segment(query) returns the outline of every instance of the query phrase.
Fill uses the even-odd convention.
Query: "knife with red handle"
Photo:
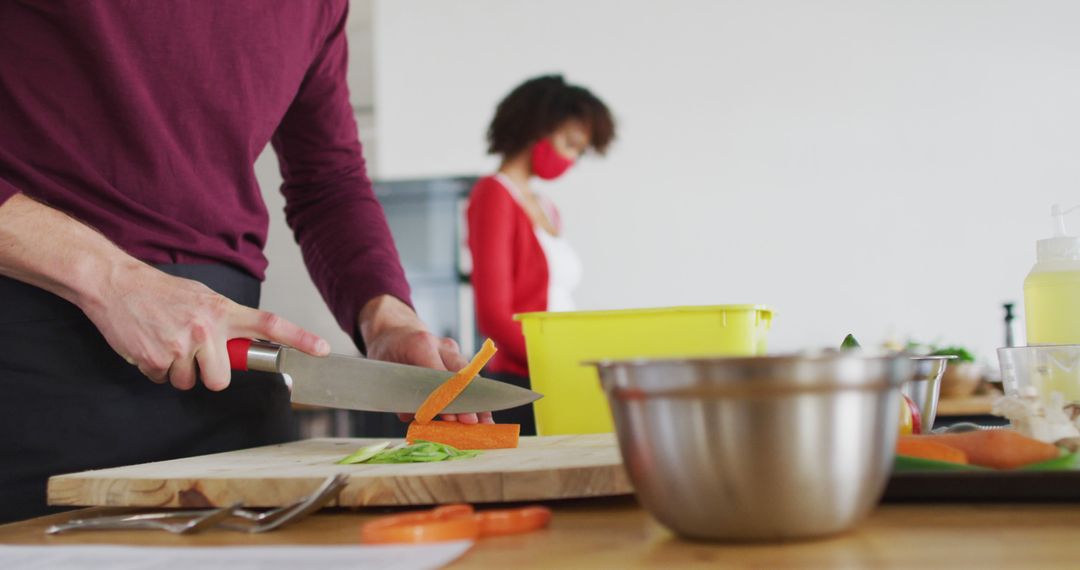
[[[312,356],[291,347],[249,339],[231,339],[227,345],[231,368],[240,371],[260,371],[284,374],[291,379],[292,402],[302,404],[335,408],[402,413],[414,413],[432,391],[452,376],[453,372],[334,354],[322,357]],[[442,413],[453,414],[502,410],[528,404],[543,396],[539,393],[503,382],[478,377]]]

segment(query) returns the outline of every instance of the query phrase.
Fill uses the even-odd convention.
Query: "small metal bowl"
[[[611,406],[622,456],[640,501],[663,524],[682,536],[696,539],[757,541],[815,537],[832,534],[851,528],[877,504],[890,473],[896,438],[901,383],[911,378],[914,364],[906,355],[877,356],[837,353],[814,356],[793,356],[605,361],[595,363]]]
[[[919,407],[923,433],[930,433],[936,420],[936,413],[940,395],[941,381],[949,361],[958,358],[952,355],[944,356],[912,356],[911,360],[915,363],[915,370],[911,380],[903,384],[902,392],[910,398]]]

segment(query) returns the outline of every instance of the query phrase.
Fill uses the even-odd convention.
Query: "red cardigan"
[[[473,189],[467,211],[468,241],[473,263],[472,279],[479,331],[494,341],[499,350],[489,365],[488,370],[527,376],[528,372],[525,343],[520,324],[512,319],[513,314],[547,310],[549,277],[547,260],[536,236],[532,222],[511,193],[495,176],[479,179]]]

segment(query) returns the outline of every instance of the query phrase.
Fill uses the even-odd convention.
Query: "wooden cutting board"
[[[351,477],[336,506],[377,506],[509,502],[620,495],[633,493],[612,434],[524,437],[518,449],[484,451],[476,458],[449,462],[383,465],[338,465],[334,463],[357,448],[386,440],[325,438],[196,457],[56,476],[48,482],[48,502],[52,505],[91,506],[183,507],[223,506],[239,501],[249,507],[272,507],[288,504],[314,491],[329,476],[345,472]]]

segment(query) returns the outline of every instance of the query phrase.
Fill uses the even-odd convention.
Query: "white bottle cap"
[[[1080,238],[1068,235],[1064,221],[1064,216],[1080,208],[1079,205],[1063,212],[1059,204],[1054,204],[1051,208],[1051,213],[1053,228],[1053,237],[1037,241],[1037,261],[1080,261]]]

